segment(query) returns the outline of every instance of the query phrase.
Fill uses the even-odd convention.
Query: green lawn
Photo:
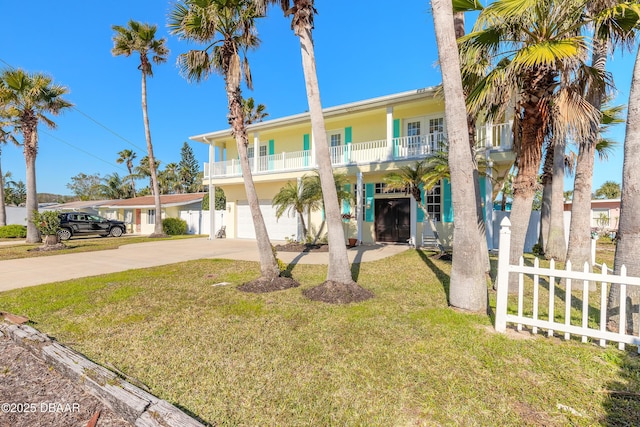
[[[0,246],[0,261],[11,259],[33,257],[56,255],[70,253],[75,253],[113,249],[116,249],[122,245],[147,242],[160,240],[202,237],[202,235],[181,235],[179,236],[170,236],[166,238],[150,238],[146,236],[129,236],[117,238],[107,237],[103,238],[99,237],[79,237],[63,242],[67,248],[62,250],[48,251],[39,251],[35,250],[43,244],[24,244],[24,239],[0,239],[4,244]],[[15,244],[5,244],[15,242]]]
[[[308,301],[299,288],[267,294],[244,294],[234,288],[243,282],[257,277],[259,270],[257,263],[220,260],[202,260],[23,289],[0,294],[0,309],[30,317],[35,327],[102,364],[118,370],[146,385],[151,392],[214,425],[409,426],[640,425],[640,364],[639,358],[631,352],[570,341],[514,333],[505,335],[495,333],[489,316],[463,314],[446,306],[450,263],[429,258],[429,253],[411,250],[391,258],[354,266],[360,284],[375,292],[376,298],[362,303],[338,306]],[[305,289],[323,281],[326,266],[297,266],[292,271]],[[221,282],[232,282],[225,286],[213,286]]]

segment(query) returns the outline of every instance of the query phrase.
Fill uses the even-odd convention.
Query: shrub
[[[59,213],[56,211],[44,211],[42,212],[34,211],[33,222],[36,227],[41,234],[45,236],[48,235],[56,235],[57,231],[59,228],[60,222]]]
[[[167,235],[182,235],[187,234],[187,224],[184,220],[177,218],[166,218],[162,220],[163,230]]]
[[[0,238],[26,238],[27,230],[26,226],[15,224],[0,227]]]

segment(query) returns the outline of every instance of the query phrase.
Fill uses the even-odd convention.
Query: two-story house
[[[335,171],[347,174],[350,180],[347,190],[353,192],[355,203],[342,203],[345,222],[346,237],[356,238],[360,242],[421,242],[424,216],[412,197],[399,192],[386,191],[383,176],[434,154],[446,139],[443,99],[438,94],[435,86],[323,109],[328,142]],[[277,220],[271,202],[275,194],[289,181],[296,181],[316,168],[314,141],[309,112],[252,124],[247,127],[250,144],[248,148],[253,177],[270,238],[280,240],[298,236],[298,220],[294,217],[283,217]],[[236,144],[229,128],[191,137],[195,141],[209,144],[209,161],[204,168],[204,184],[221,187],[225,192],[227,203],[225,222],[227,238],[251,238],[255,237],[242,179]],[[477,134],[478,156],[483,156],[492,167],[481,173],[481,192],[490,222],[493,196],[492,180],[485,175],[501,176],[505,174],[513,163],[511,124],[479,126]],[[448,246],[451,241],[453,216],[450,183],[445,180],[425,194],[424,202],[443,242]],[[309,221],[317,230],[322,220],[323,212],[314,212]],[[210,229],[220,228],[219,223]]]

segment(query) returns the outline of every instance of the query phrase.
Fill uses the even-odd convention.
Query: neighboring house
[[[611,232],[617,232],[619,220],[621,200],[619,199],[593,199],[591,202],[591,227],[594,231],[610,233]],[[572,202],[570,201],[564,203],[564,212],[570,212],[572,207]]]
[[[94,200],[92,201],[76,201],[59,204],[54,204],[46,206],[45,210],[70,211],[80,211],[89,213],[94,214],[99,214],[99,207],[105,204],[113,202],[110,200]]]
[[[124,221],[127,225],[127,233],[140,234],[153,234],[156,214],[154,196],[143,196],[134,198],[110,201],[99,206],[99,215],[112,219],[116,219]],[[205,193],[189,193],[185,194],[160,195],[162,211],[160,214],[162,219],[170,217],[180,218],[183,211],[201,211],[201,206]]]
[[[431,87],[352,103],[324,109],[325,125],[335,171],[346,173],[351,181],[347,189],[355,195],[356,204],[343,203],[343,213],[352,218],[345,223],[346,238],[356,238],[361,242],[421,242],[424,216],[412,198],[401,192],[387,192],[383,180],[384,175],[429,156],[441,148],[446,136],[443,99],[437,95],[437,88]],[[308,112],[253,124],[247,127],[250,142],[249,155],[254,181],[269,234],[272,239],[278,240],[298,236],[298,218],[286,216],[277,221],[271,199],[289,181],[296,181],[316,168],[313,136]],[[189,138],[209,145],[209,162],[204,165],[204,185],[219,186],[224,190],[227,202],[225,222],[227,238],[254,238],[255,234],[243,184],[236,143],[228,128]],[[486,174],[498,178],[506,175],[514,160],[510,123],[478,126],[477,139],[478,156],[487,159],[490,167]],[[445,180],[423,197],[427,208],[445,245],[450,246],[453,228],[450,182]],[[488,229],[492,230],[493,188],[482,170],[481,189]],[[308,221],[317,229],[322,221],[322,212],[315,212]]]

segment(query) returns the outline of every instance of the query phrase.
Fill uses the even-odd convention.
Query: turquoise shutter
[[[400,119],[394,119],[393,122],[393,138],[399,138],[400,136]],[[398,156],[398,141],[394,141],[393,146],[393,156],[396,157]]]
[[[342,201],[342,213],[345,214],[349,214],[350,212],[351,207],[350,200],[346,199]],[[345,184],[344,189],[345,193],[350,193],[351,191],[351,185],[349,184]]]
[[[417,206],[416,213],[417,218],[416,219],[417,223],[421,223],[424,222],[424,213],[423,209],[419,206]],[[424,188],[421,188],[421,197],[422,203],[424,206],[426,202],[425,197],[425,193]]]
[[[453,222],[453,213],[451,191],[451,185],[449,180],[445,179],[442,184],[443,204],[443,214],[442,216],[443,222],[447,222],[449,223]]]
[[[486,186],[485,188],[486,177],[484,176],[480,176],[479,178],[479,182],[480,196],[481,200],[480,201],[482,208],[483,219],[486,220],[486,216],[487,206],[485,206],[486,198],[485,200],[486,194]]]
[[[345,130],[345,144],[351,144],[352,140],[352,127],[346,127]]]
[[[365,194],[366,198],[365,213],[365,222],[373,222],[375,213],[374,210],[375,209],[374,204],[374,193],[375,189],[373,183],[365,184]]]
[[[308,166],[309,164],[310,153],[306,153],[310,150],[310,135],[308,134],[304,134],[303,137],[303,150],[305,151],[304,158],[304,166]]]
[[[273,159],[271,156],[275,154],[275,144],[273,139],[270,139],[268,143],[268,170],[273,170]]]

